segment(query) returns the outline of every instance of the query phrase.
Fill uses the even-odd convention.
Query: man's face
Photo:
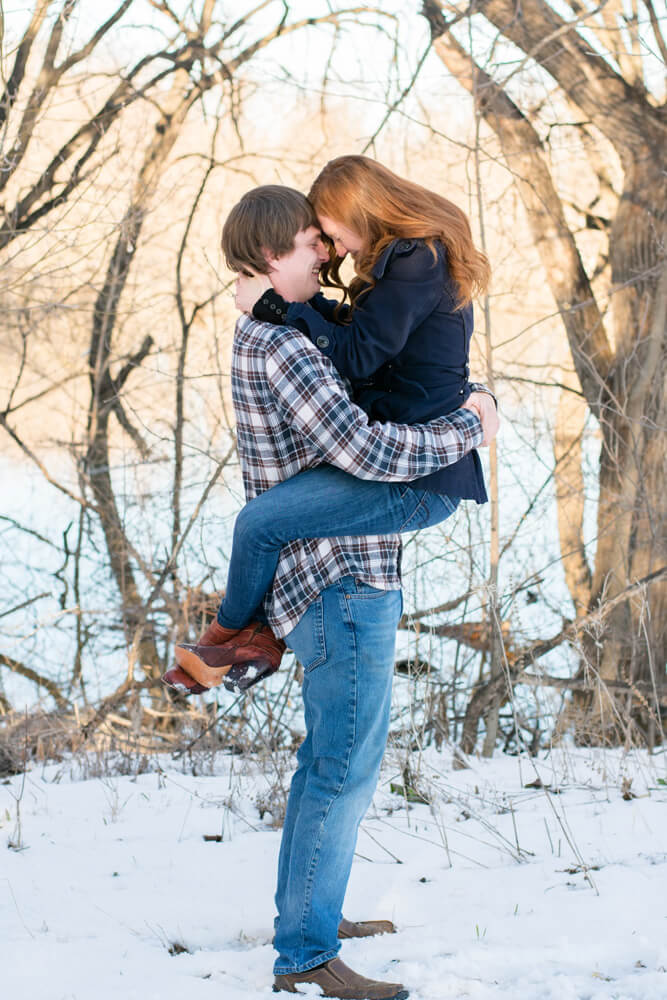
[[[268,257],[271,281],[276,291],[288,301],[305,302],[319,291],[318,275],[321,267],[329,258],[328,252],[322,240],[319,228],[313,226],[298,232],[295,237],[293,250],[278,258]]]

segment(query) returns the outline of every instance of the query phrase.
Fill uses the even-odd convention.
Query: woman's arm
[[[305,304],[306,310],[304,317],[294,315],[288,318],[290,304],[273,287],[264,290],[251,307],[253,318],[263,322],[289,325],[299,330],[312,340],[310,327],[317,331],[320,316],[325,323],[325,330],[331,325],[346,330],[348,326],[341,326],[350,312],[349,304],[341,306],[337,300],[326,298],[320,291]],[[249,291],[248,298],[253,298]]]
[[[280,325],[287,322],[287,311],[290,304],[273,287],[270,276],[266,274],[238,275],[235,290],[235,305],[242,312],[250,314],[259,321]],[[321,291],[308,300],[307,305],[329,322],[338,325],[346,321],[350,308],[348,304],[342,305],[335,299],[326,298]],[[302,320],[297,319],[291,324],[308,336],[308,324]]]
[[[410,335],[436,307],[447,287],[447,271],[444,257],[440,253],[435,262],[428,246],[414,241],[400,241],[393,251],[383,274],[351,313],[351,322],[342,324],[327,317],[325,308],[315,308],[309,303],[287,303],[270,288],[260,295],[252,310],[255,318],[296,328],[305,333],[320,351],[332,360],[339,372],[353,381],[364,379],[374,374],[385,362],[394,358],[401,351]]]
[[[310,306],[325,319],[338,325],[345,322],[346,318],[349,314],[350,308],[348,304],[342,305],[335,299],[328,299],[321,291],[312,298],[306,304]]]

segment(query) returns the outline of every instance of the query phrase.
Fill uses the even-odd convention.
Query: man
[[[402,606],[399,571],[400,541],[398,535],[298,540],[284,547],[265,609],[271,630],[293,650],[304,669],[303,695],[306,730],[290,792],[279,857],[277,888],[275,990],[298,992],[299,984],[316,983],[327,997],[398,1000],[409,995],[401,984],[376,982],[356,974],[337,958],[340,937],[367,933],[375,927],[341,922],[341,910],[353,857],[358,827],[374,792],[388,732],[395,637]],[[484,430],[476,413],[466,408],[424,426],[369,423],[368,416],[351,401],[343,381],[330,361],[297,330],[240,317],[234,336],[231,377],[239,451],[247,500],[307,468],[326,462],[366,480],[410,481],[452,462],[483,442]],[[227,261],[236,271],[252,271],[258,267],[258,255],[271,262],[271,277],[276,291],[288,301],[306,302],[319,291],[318,271],[328,257],[312,208],[300,192],[267,185],[247,193],[226,219],[222,243]],[[494,436],[497,424],[493,402],[486,392],[474,392],[472,402],[484,416],[488,440]]]

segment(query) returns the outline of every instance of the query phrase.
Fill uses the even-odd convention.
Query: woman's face
[[[335,252],[339,257],[344,258],[349,252],[353,257],[362,249],[363,241],[361,236],[338,221],[327,216],[323,215],[319,215],[319,220],[322,231],[327,235],[334,245]]]

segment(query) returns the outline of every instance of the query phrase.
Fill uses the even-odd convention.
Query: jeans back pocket
[[[312,601],[294,629],[286,636],[286,643],[293,651],[306,673],[313,669],[326,660],[327,656],[324,625],[323,597],[319,596]]]

